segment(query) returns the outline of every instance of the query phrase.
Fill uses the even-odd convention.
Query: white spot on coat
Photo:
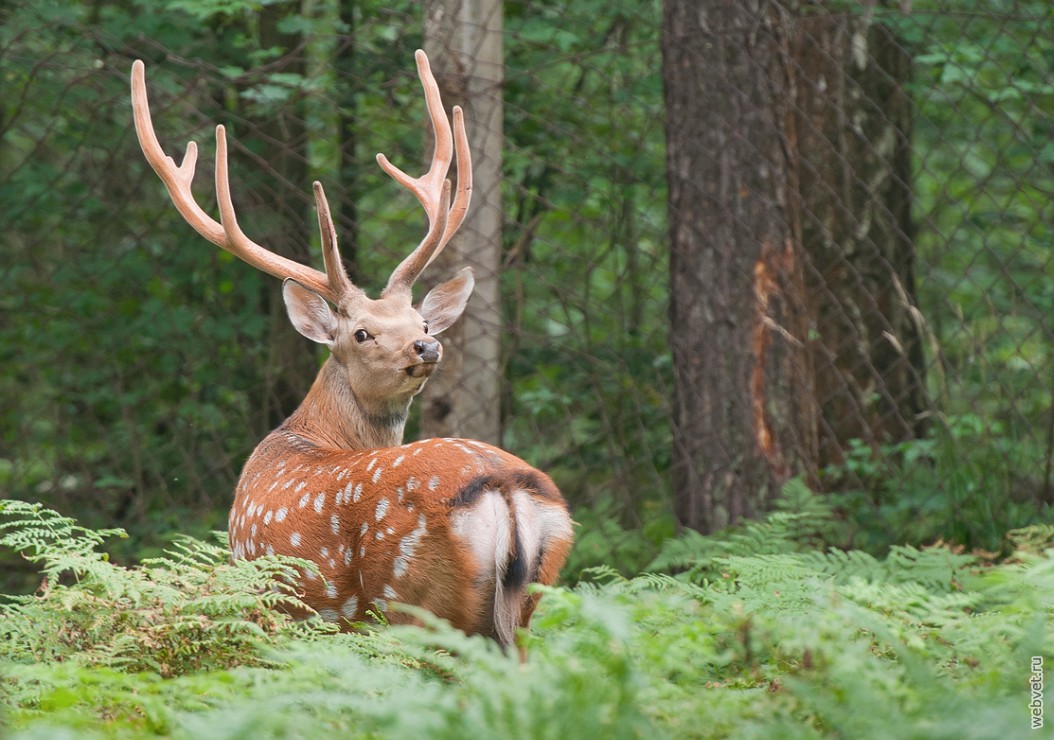
[[[341,608],[341,612],[346,618],[350,619],[354,618],[358,610],[358,598],[355,596],[350,596],[344,603]]]
[[[381,498],[377,505],[375,512],[375,518],[378,522],[382,520],[388,511],[391,502],[386,498]]]
[[[313,506],[316,513],[321,514],[323,507],[325,499],[325,492],[319,492],[315,497],[313,502]]]
[[[417,527],[411,532],[400,540],[399,545],[399,554],[395,559],[393,565],[393,572],[396,578],[401,578],[406,574],[416,549],[427,532],[425,516],[419,515]]]
[[[282,507],[275,512],[274,519],[276,522],[280,522],[284,521],[287,515],[288,511],[286,507]]]
[[[290,537],[290,541],[291,545],[295,547],[299,547],[301,543],[301,534],[298,532],[293,532]]]
[[[354,487],[354,482],[349,482],[341,491],[337,496],[336,504],[347,503],[351,501],[352,491]]]

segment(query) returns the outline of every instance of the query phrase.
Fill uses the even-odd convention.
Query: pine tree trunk
[[[671,341],[675,372],[675,395],[673,412],[675,507],[680,524],[705,532],[760,514],[783,483],[796,472],[812,470],[815,458],[816,426],[805,336],[802,258],[797,213],[792,108],[784,17],[772,2],[753,0],[734,3],[666,0],[663,27],[663,71],[665,86],[670,242]]]
[[[915,260],[911,215],[910,102],[904,87],[910,73],[910,57],[890,31],[865,12],[857,15],[828,13],[798,20],[793,51],[798,73],[799,148],[801,155],[802,239],[811,260],[806,279],[814,331],[809,345],[816,374],[815,393],[824,421],[820,428],[818,464],[840,463],[850,440],[859,439],[870,445],[894,443],[920,437],[926,401],[922,344],[916,311]]]
[[[310,253],[313,231],[318,229],[311,216],[310,196],[296,190],[276,199],[275,192],[280,183],[290,183],[294,187],[309,187],[306,155],[307,137],[303,106],[295,102],[289,102],[273,115],[260,122],[257,135],[263,139],[270,170],[259,194],[248,193],[248,198],[262,207],[265,215],[258,222],[272,224],[268,234],[257,237],[278,253],[305,264],[314,262]],[[266,384],[263,407],[267,415],[261,435],[281,423],[302,401],[318,371],[318,357],[315,345],[298,334],[288,319],[281,294],[281,281],[268,279],[265,298],[270,318],[268,363],[264,375]],[[260,48],[282,48],[287,56],[275,71],[303,74],[304,59],[295,52],[300,43],[300,35],[283,33],[277,27],[287,11],[281,4],[263,7],[260,13]],[[248,212],[244,219],[245,223],[254,223]]]
[[[925,407],[923,358],[915,303],[913,233],[910,216],[910,107],[903,89],[911,62],[889,30],[872,20],[873,1],[851,14],[817,3],[666,1],[663,34],[670,202],[672,347],[675,365],[674,470],[676,512],[682,525],[706,531],[761,512],[774,492],[792,474],[813,479],[820,466],[839,461],[851,438],[878,445],[917,437]]]
[[[473,193],[471,206],[462,228],[423,277],[426,288],[448,278],[466,264],[474,268],[476,288],[464,315],[444,336],[444,360],[437,375],[427,385],[422,400],[422,436],[463,436],[500,445],[501,431],[500,396],[501,385],[500,340],[502,325],[499,273],[501,258],[503,217],[500,190],[503,137],[503,97],[504,67],[502,42],[503,8],[498,0],[432,0],[426,4],[425,48],[447,107],[462,105],[473,161]]]

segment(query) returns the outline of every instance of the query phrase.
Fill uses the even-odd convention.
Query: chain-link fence
[[[310,181],[326,185],[350,275],[374,295],[423,230],[423,213],[373,162],[378,151],[408,169],[425,160],[428,143],[412,50],[427,48],[447,101],[464,104],[480,167],[474,209],[499,214],[496,227],[473,223],[425,278],[437,282],[468,261],[497,298],[472,303],[467,326],[449,337],[450,363],[421,400],[408,433],[485,436],[554,475],[582,526],[574,563],[641,567],[680,523],[708,529],[770,504],[781,483],[797,475],[838,502],[858,546],[943,537],[992,548],[1005,528],[1039,519],[1054,500],[1054,206],[1054,13],[1046,2],[746,3],[726,17],[712,3],[494,2],[486,18],[466,18],[460,3],[217,3],[187,0],[160,8],[138,4],[14,4],[1,10],[0,205],[4,218],[0,494],[39,500],[93,524],[123,525],[154,543],[169,532],[221,527],[240,465],[257,441],[297,405],[321,357],[287,325],[277,283],[198,238],[182,221],[139,150],[132,125],[127,80],[132,59],[145,59],[154,122],[162,144],[178,161],[189,138],[200,142],[197,198],[212,214],[213,125],[227,126],[238,218],[250,237],[300,261],[319,262]],[[442,31],[443,11],[452,7],[458,26]]]

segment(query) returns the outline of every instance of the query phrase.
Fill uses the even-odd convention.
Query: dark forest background
[[[679,530],[708,532],[765,514],[790,484],[803,484],[834,502],[852,547],[880,553],[894,543],[950,542],[997,551],[1007,529],[1049,519],[1054,485],[1054,11],[1048,2],[612,2],[599,0],[480,3],[479,18],[451,12],[459,2],[92,1],[0,4],[0,363],[0,497],[39,501],[92,527],[121,526],[132,535],[114,554],[128,560],[157,552],[175,534],[222,529],[239,467],[258,440],[296,406],[323,358],[287,326],[276,283],[206,243],[183,223],[139,151],[131,121],[128,82],[132,59],[145,59],[155,125],[165,149],[178,158],[190,138],[202,147],[196,193],[211,208],[212,127],[227,125],[239,218],[251,238],[306,262],[319,260],[310,182],[325,183],[354,280],[375,292],[424,228],[419,208],[374,165],[377,151],[403,164],[426,160],[423,105],[413,69],[413,49],[428,49],[448,103],[464,104],[481,168],[474,207],[480,214],[424,281],[440,281],[467,260],[488,285],[449,342],[451,360],[420,401],[408,437],[454,434],[494,441],[555,476],[581,525],[567,578],[599,562],[635,573]],[[33,585],[29,567],[5,560],[10,587]]]

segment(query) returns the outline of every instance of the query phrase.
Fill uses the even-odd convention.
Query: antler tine
[[[384,154],[377,154],[377,160],[382,169],[401,185],[415,195],[425,210],[429,223],[429,231],[425,238],[412,253],[405,258],[391,275],[384,294],[396,289],[409,290],[418,276],[446,245],[463,222],[470,203],[472,186],[471,161],[463,113],[460,107],[453,108],[454,128],[453,134],[444,110],[438,85],[432,73],[427,55],[419,49],[415,56],[435,139],[432,161],[428,171],[420,177],[413,178],[391,163]],[[449,207],[449,182],[446,177],[455,154],[458,161],[458,188],[453,207]],[[444,223],[434,237],[435,226],[441,217]]]
[[[164,183],[176,208],[191,227],[206,239],[260,270],[281,279],[292,278],[336,303],[341,295],[335,291],[325,273],[272,252],[248,238],[238,225],[230,193],[225,132],[223,125],[217,126],[216,177],[217,199],[221,214],[221,223],[210,217],[195,201],[191,187],[194,175],[197,155],[196,142],[189,141],[183,163],[177,167],[173,159],[165,154],[157,138],[150,115],[145,80],[145,64],[137,59],[132,65],[131,88],[134,122],[140,144],[147,161]]]
[[[404,259],[392,274],[385,288],[382,292],[382,297],[398,292],[410,292],[418,277],[430,261],[429,256],[436,254],[443,238],[448,220],[451,186],[449,180],[445,180],[442,185],[435,219],[431,222],[428,232],[413,253]]]
[[[338,296],[362,293],[351,281],[344,268],[338,245],[336,231],[332,218],[328,202],[322,184],[318,181],[314,181],[313,186],[322,244],[324,265],[330,288]]]

